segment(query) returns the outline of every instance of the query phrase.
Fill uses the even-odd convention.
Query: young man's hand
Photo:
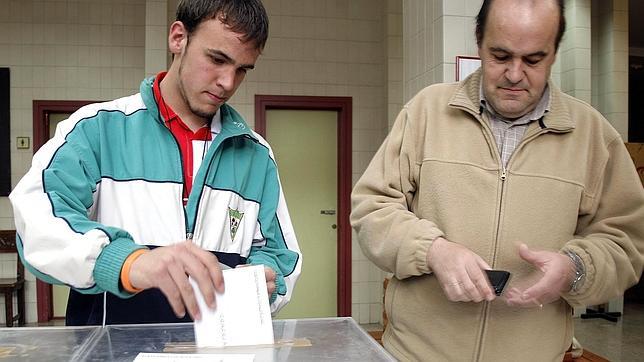
[[[212,308],[216,308],[215,292],[224,293],[224,282],[218,259],[210,252],[200,248],[188,239],[180,243],[168,246],[156,248],[139,256],[132,264],[129,276],[129,280],[133,287],[141,289],[158,288],[166,296],[176,315],[180,318],[185,316],[186,310],[194,320],[199,320],[201,315],[193,289],[188,279],[189,275],[197,283],[207,305]]]
[[[271,268],[266,266],[264,266],[265,275],[267,290],[268,295],[269,299],[276,288],[276,275],[275,271]],[[240,267],[245,267],[250,266],[247,264],[237,265],[238,269]]]
[[[265,275],[267,287],[267,289],[269,300],[276,288],[276,275],[275,270],[274,272],[272,268],[265,266]]]

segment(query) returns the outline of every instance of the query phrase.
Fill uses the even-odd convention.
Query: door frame
[[[351,316],[351,277],[352,273],[351,256],[351,229],[349,220],[352,173],[351,155],[352,149],[352,97],[302,96],[270,95],[255,95],[255,131],[266,139],[266,111],[271,109],[288,110],[331,110],[337,112],[337,164],[338,170],[337,175],[337,226],[337,316],[342,317]]]
[[[10,131],[11,127],[11,107],[12,103],[10,98],[11,92],[11,84],[10,67],[0,67],[0,163],[7,165],[0,171],[0,196],[5,197],[9,195],[12,189],[11,180],[11,144],[10,139],[11,135]]]
[[[95,103],[97,101],[73,101],[51,100],[33,100],[33,153],[35,154],[41,146],[43,146],[49,139],[50,113],[73,113],[81,107],[88,104]],[[52,285],[44,282],[39,279],[36,279],[37,314],[39,323],[47,322],[53,319],[53,306]]]

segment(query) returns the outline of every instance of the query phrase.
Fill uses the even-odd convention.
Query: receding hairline
[[[490,14],[492,11],[494,3],[500,0],[484,0],[482,4],[476,19],[475,33],[477,46],[481,47],[485,34]],[[558,50],[566,28],[565,9],[565,5],[564,0],[551,0],[549,4],[554,6],[555,13],[558,15],[558,23],[555,38],[555,50]],[[512,0],[512,5],[523,4],[529,5],[531,9],[544,5],[548,5],[548,3],[541,0]],[[503,7],[500,9],[505,9],[508,7]]]

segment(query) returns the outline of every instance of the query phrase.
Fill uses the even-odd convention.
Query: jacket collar
[[[220,107],[221,119],[221,131],[220,135],[227,137],[240,136],[247,136],[257,142],[259,141],[243,118],[234,108],[225,103]],[[158,124],[162,125],[165,127],[163,118],[159,111],[158,105],[154,97],[153,90],[154,76],[142,80],[140,87],[140,93],[144,103],[149,111],[150,114]]]
[[[564,97],[568,97],[550,80],[548,84],[550,88],[550,98],[551,96],[550,110],[543,118],[541,127],[556,132],[568,132],[573,130],[576,126],[576,122],[571,118],[569,109],[563,100]],[[479,101],[479,95],[482,72],[480,68],[464,80],[458,83],[455,91],[449,101],[450,106],[463,109],[474,115],[480,115],[482,111]]]

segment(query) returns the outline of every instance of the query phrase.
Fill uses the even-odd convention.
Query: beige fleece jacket
[[[385,308],[390,322],[383,338],[385,347],[399,360],[448,361],[560,361],[572,338],[571,305],[592,305],[616,297],[639,279],[644,262],[644,191],[621,137],[598,112],[585,103],[563,93],[551,83],[551,108],[541,122],[532,122],[504,170],[488,121],[479,112],[478,98],[480,75],[479,71],[460,83],[431,85],[415,96],[401,111],[390,133],[353,190],[351,220],[363,251],[379,267],[394,274],[385,296]],[[510,308],[499,298],[492,302],[449,302],[426,264],[427,249],[438,235],[462,244],[485,259],[493,268],[508,270],[513,274],[509,287],[526,285],[536,274],[534,267],[518,256],[518,243],[525,243],[532,249],[557,251],[572,250],[581,256],[588,272],[581,290],[540,308]]]

